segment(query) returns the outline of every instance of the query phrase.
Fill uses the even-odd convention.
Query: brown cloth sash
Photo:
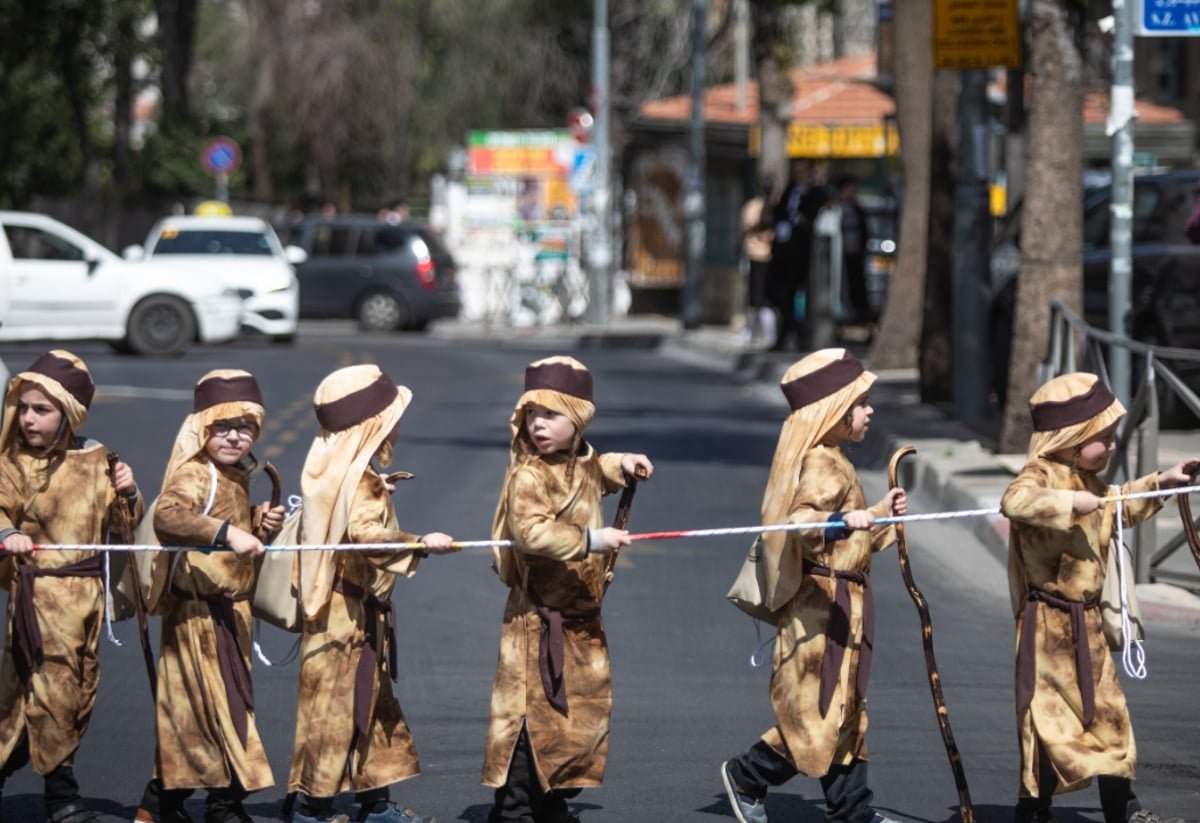
[[[172,586],[171,592],[177,599],[203,601],[208,605],[213,621],[219,667],[233,724],[243,747],[247,745],[248,731],[248,712],[254,709],[253,688],[248,664],[241,648],[236,626],[235,602],[248,600],[250,595],[231,595],[225,592],[209,595],[204,595]]]
[[[62,567],[52,568],[43,568],[30,563],[19,563],[17,585],[15,591],[13,619],[13,660],[19,682],[27,693],[30,689],[33,673],[39,669],[44,662],[43,640],[34,599],[34,582],[37,577],[100,577],[102,573],[102,559],[99,554]]]
[[[356,728],[361,735],[369,734],[375,670],[384,651],[378,637],[378,618],[383,615],[387,634],[387,644],[389,673],[394,683],[398,680],[396,641],[394,622],[394,609],[390,599],[381,598],[340,577],[334,581],[334,590],[349,599],[359,600],[363,603],[367,625],[365,647],[359,658],[355,675],[354,696],[354,716]]]
[[[815,576],[831,577],[836,580],[835,598],[831,608],[824,655],[822,661],[819,700],[819,711],[823,718],[827,713],[839,678],[841,665],[850,637],[850,625],[851,603],[848,583],[854,583],[863,587],[863,634],[861,640],[855,689],[859,700],[864,700],[866,696],[873,649],[874,619],[873,597],[868,573],[836,570],[806,561],[803,567],[804,572]]]
[[[547,607],[532,590],[526,590],[542,623],[539,648],[539,669],[544,689],[550,705],[565,715],[568,711],[567,697],[564,678],[564,627],[580,625],[593,621],[601,615],[600,607],[576,615],[566,616],[559,610]]]
[[[1093,670],[1086,630],[1085,610],[1099,608],[1099,597],[1086,601],[1067,600],[1036,588],[1030,590],[1024,612],[1018,648],[1017,669],[1018,712],[1023,712],[1031,703],[1035,689],[1036,675],[1036,629],[1037,603],[1041,602],[1070,614],[1075,654],[1076,676],[1083,709],[1083,724],[1085,728],[1093,723],[1095,708]]]

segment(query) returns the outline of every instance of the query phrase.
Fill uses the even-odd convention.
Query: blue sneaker
[[[764,800],[756,799],[744,794],[739,790],[730,773],[728,760],[721,767],[722,780],[735,818],[741,823],[767,823],[767,818]]]
[[[436,818],[421,816],[409,809],[405,809],[394,803],[389,803],[386,810],[369,814],[359,818],[359,823],[436,823]]]

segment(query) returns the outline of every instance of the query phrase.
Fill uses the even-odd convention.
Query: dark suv
[[[369,216],[328,217],[307,218],[276,228],[283,243],[302,247],[308,254],[307,261],[295,267],[300,286],[300,316],[307,318],[355,318],[364,330],[423,330],[432,319],[457,316],[461,307],[456,281],[456,263],[435,233],[424,225],[410,222],[391,224]]]
[[[1126,314],[1125,333],[1137,340],[1151,344],[1187,348],[1200,348],[1200,247],[1189,243],[1183,230],[1195,204],[1200,176],[1198,169],[1137,174],[1134,178],[1133,206],[1131,303]],[[1110,178],[1102,174],[1084,179],[1083,222],[1084,314],[1089,325],[1108,329],[1108,287],[1110,272]],[[993,386],[1002,404],[1010,351],[1016,276],[1019,266],[1021,208],[1018,203],[999,228],[996,247],[992,257],[993,300],[992,305],[992,333],[994,364]]]

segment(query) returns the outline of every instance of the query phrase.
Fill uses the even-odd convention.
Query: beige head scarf
[[[840,424],[857,399],[867,392],[877,376],[864,370],[860,361],[842,347],[815,351],[789,367],[781,381],[781,387],[792,409],[781,430],[761,508],[763,525],[777,525],[785,522],[799,486],[799,470],[804,454]],[[800,578],[800,559],[784,551],[789,537],[785,532],[770,532],[763,535],[768,589],[768,606],[773,609],[781,608],[793,594]]]
[[[1084,373],[1069,373],[1052,379],[1037,390],[1030,400],[1030,410],[1034,425],[1027,456],[1031,459],[1048,456],[1056,452],[1079,445],[1120,420],[1127,411],[1096,375]]]
[[[302,501],[300,539],[303,544],[332,544],[341,542],[346,533],[353,496],[370,461],[396,426],[412,399],[412,392],[406,387],[397,385],[375,365],[356,365],[337,370],[323,380],[314,394],[314,408],[321,427],[311,446],[304,465],[301,481]],[[306,617],[313,619],[324,609],[332,589],[337,558],[329,551],[300,552],[298,587]]]
[[[3,426],[0,430],[0,453],[9,453],[20,429],[17,408],[21,394],[29,384],[35,385],[60,406],[68,428],[67,439],[78,435],[86,418],[95,390],[89,370],[81,359],[66,350],[52,350],[42,355],[26,370],[17,374],[10,380],[5,398]],[[61,448],[64,444],[60,439],[55,448]]]
[[[193,411],[185,419],[177,435],[163,480],[164,489],[172,476],[181,466],[204,451],[209,436],[208,429],[215,421],[246,418],[254,422],[261,431],[266,418],[261,392],[255,379],[249,372],[235,369],[219,369],[208,372],[195,384]]]
[[[518,401],[510,418],[512,434],[510,457],[493,522],[492,539],[512,539],[506,524],[508,489],[510,480],[516,470],[529,460],[538,458],[538,452],[525,431],[525,415],[529,405],[540,405],[566,415],[575,426],[576,433],[570,452],[572,461],[579,449],[583,433],[594,419],[593,382],[591,374],[583,364],[568,356],[554,356],[530,363],[525,372],[524,391]],[[495,567],[505,582],[512,584],[512,549],[495,549]]]

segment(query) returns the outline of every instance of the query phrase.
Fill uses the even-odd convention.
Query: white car
[[[279,341],[290,341],[296,333],[299,313],[299,287],[294,267],[308,258],[303,249],[291,246],[284,248],[270,225],[260,218],[243,216],[177,216],[161,219],[151,230],[143,247],[131,246],[124,250],[126,259],[166,262],[191,273],[198,279],[208,279],[238,292],[244,300],[243,326]]]
[[[215,343],[234,339],[239,333],[243,304],[236,293],[217,283],[185,277],[165,266],[129,263],[81,233],[45,215],[25,212],[0,211],[0,341],[100,339],[110,342],[116,348],[146,355],[177,355],[194,342]]]

